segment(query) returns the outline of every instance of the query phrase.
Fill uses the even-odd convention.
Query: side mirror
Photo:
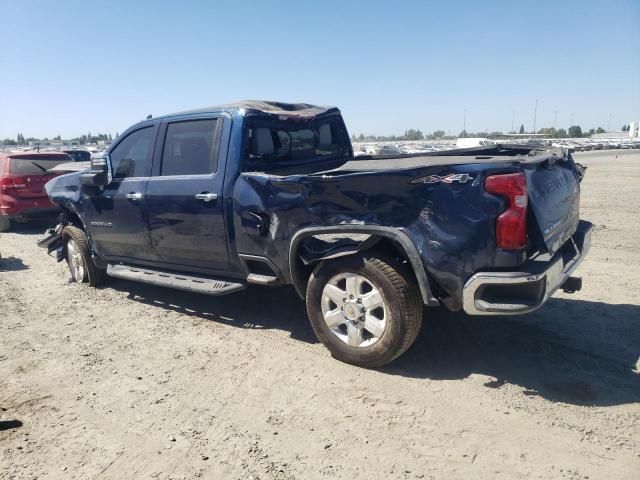
[[[109,160],[108,155],[104,157],[94,158],[91,159],[91,165],[88,172],[80,174],[80,184],[87,187],[101,187],[110,183],[111,179],[109,168]]]

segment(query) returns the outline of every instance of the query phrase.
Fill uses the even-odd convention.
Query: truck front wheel
[[[410,347],[419,333],[422,319],[422,303],[420,293],[410,272],[402,265],[373,256],[355,255],[324,262],[316,267],[309,280],[306,297],[307,312],[313,329],[317,337],[328,349],[334,358],[352,364],[370,368],[379,367],[395,359]]]
[[[81,229],[73,226],[68,226],[63,229],[62,234],[64,245],[67,264],[73,281],[79,283],[87,283],[91,286],[97,286],[103,281],[106,275],[105,270],[98,268],[93,261],[89,248],[87,236]]]

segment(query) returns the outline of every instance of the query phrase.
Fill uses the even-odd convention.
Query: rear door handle
[[[129,193],[124,196],[129,200],[135,201],[139,200],[143,198],[143,194],[138,192],[134,192],[136,193]]]
[[[195,198],[198,200],[203,200],[201,201],[209,202],[217,199],[218,195],[214,193],[210,193],[205,192],[201,193],[195,194]]]

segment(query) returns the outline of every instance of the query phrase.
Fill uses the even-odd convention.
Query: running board
[[[171,273],[125,265],[114,265],[110,264],[107,268],[107,274],[112,277],[141,282],[158,286],[202,293],[210,295],[222,295],[232,293],[244,289],[245,285],[238,283],[233,283],[222,280]]]

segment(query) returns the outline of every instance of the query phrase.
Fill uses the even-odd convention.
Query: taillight
[[[5,191],[9,190],[14,188],[14,185],[12,177],[0,177],[0,190]]]
[[[489,176],[485,181],[485,188],[487,192],[506,198],[508,201],[507,209],[499,215],[496,221],[496,238],[498,247],[504,249],[512,250],[524,248],[526,245],[526,213],[528,200],[526,178],[524,173],[514,173]]]

